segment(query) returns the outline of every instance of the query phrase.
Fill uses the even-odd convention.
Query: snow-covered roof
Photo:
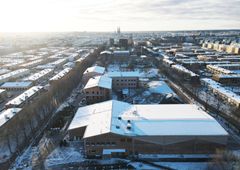
[[[39,59],[37,60],[36,60],[26,63],[20,65],[20,67],[26,68],[24,67],[30,67],[37,64],[41,63],[43,60],[44,59]]]
[[[213,69],[216,70],[225,74],[230,74],[235,73],[233,71],[223,68],[217,65],[207,65],[208,70],[209,69]]]
[[[10,72],[10,70],[6,69],[2,68],[4,69],[0,69],[0,75],[3,74]]]
[[[177,64],[176,65],[172,65],[171,67],[177,70],[190,74],[192,76],[199,76],[190,70],[181,65]]]
[[[28,77],[27,77],[23,80],[28,81],[35,81],[43,77],[53,71],[53,69],[45,69],[41,71],[33,74]]]
[[[100,55],[105,54],[110,54],[111,56],[112,52],[110,51],[102,51],[100,54]]]
[[[5,92],[7,91],[4,89],[0,89],[0,95]]]
[[[235,93],[231,91],[226,89],[227,88],[222,87],[220,83],[218,83],[215,81],[211,79],[207,78],[202,78],[201,81],[207,84],[210,88],[215,90],[216,91],[220,94],[225,95],[228,99],[229,100],[233,101],[239,104],[240,104],[240,95],[238,95]]]
[[[100,66],[95,66],[87,68],[85,72],[83,73],[85,74],[91,72],[95,72],[101,74],[103,74],[105,72],[105,68]]]
[[[163,105],[134,105],[120,101],[112,100],[104,102],[95,104],[79,108],[69,127],[69,131],[70,130],[82,127],[86,127],[86,129],[83,137],[86,138],[107,133],[112,133],[129,136],[194,136],[201,135],[199,136],[220,135],[228,135],[228,134],[215,119],[199,108],[195,105],[185,104],[179,104]]]
[[[115,54],[130,54],[130,52],[126,50],[122,51],[123,50],[119,51],[121,50],[117,50],[112,52]]]
[[[26,81],[22,82],[7,82],[2,85],[1,88],[27,88],[31,86],[32,82]]]
[[[122,72],[115,71],[113,72],[109,72],[108,71],[107,76],[112,78],[117,77],[140,77],[140,73],[138,71],[134,71]]]
[[[84,88],[85,89],[86,89],[98,86],[99,87],[110,89],[112,89],[112,79],[106,76],[95,76],[97,77],[90,78]]]
[[[58,80],[62,78],[67,74],[69,73],[72,68],[66,67],[68,68],[66,68],[51,78],[50,81],[54,81]]]
[[[21,108],[8,108],[10,109],[5,110],[0,113],[0,127],[5,124],[5,123],[13,117],[16,116],[14,115],[21,111]]]
[[[220,78],[224,78],[229,79],[227,78],[232,79],[233,78],[240,79],[240,74],[226,74],[228,75],[224,74],[217,74],[219,75],[215,75]]]
[[[0,82],[3,81],[4,81],[13,77],[14,77],[24,74],[28,73],[30,71],[27,69],[19,69],[14,71],[1,75],[0,78]]]
[[[32,87],[21,94],[7,103],[6,105],[19,106],[25,102],[27,100],[33,96],[39,91],[44,88],[41,86],[34,86]]]
[[[112,153],[124,153],[127,151],[124,149],[103,149],[103,150],[102,154],[105,155],[110,155]]]

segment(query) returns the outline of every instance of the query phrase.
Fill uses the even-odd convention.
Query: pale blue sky
[[[118,25],[124,31],[144,31],[179,30],[202,29],[217,29],[240,28],[240,0],[156,0],[0,0],[0,31],[6,31],[10,32],[19,31],[114,31]]]

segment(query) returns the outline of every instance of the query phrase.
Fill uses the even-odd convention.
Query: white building
[[[220,124],[212,117],[195,105],[187,104],[170,104],[154,105],[150,104],[140,105],[136,105],[114,100],[108,101],[79,108],[72,121],[68,129],[71,139],[75,140],[82,139],[84,140],[84,145],[86,156],[102,155],[106,149],[125,149],[125,155],[138,154],[183,154],[210,153],[215,152],[215,148],[223,148],[227,145],[228,134]]]

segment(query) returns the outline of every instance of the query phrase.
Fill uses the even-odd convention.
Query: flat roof
[[[107,76],[112,78],[117,77],[140,77],[140,73],[138,71],[134,71],[122,72],[115,71],[113,72],[109,72],[108,71]]]
[[[26,88],[30,86],[31,86],[32,82],[28,81],[24,81],[22,82],[6,82],[0,87],[3,88]]]
[[[220,124],[212,117],[195,105],[187,104],[175,104],[167,105],[169,104],[153,105],[149,104],[141,105],[134,105],[127,103],[119,101],[114,100],[110,100],[105,102],[95,104],[79,108],[72,121],[70,125],[68,130],[70,130],[82,127],[86,127],[84,138],[90,137],[107,133],[113,133],[121,135],[132,136],[204,136],[216,136],[220,135],[226,136],[228,134]],[[128,127],[131,127],[129,131]]]
[[[97,77],[90,78],[84,88],[85,89],[91,88],[94,87],[100,87],[110,89],[112,89],[112,79],[106,76],[95,76]]]

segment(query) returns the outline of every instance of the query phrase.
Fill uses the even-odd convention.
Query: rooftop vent
[[[122,119],[119,115],[118,120],[122,120]]]
[[[10,116],[9,118],[6,114],[5,117],[5,119],[8,120],[10,119]]]
[[[131,130],[131,124],[129,122],[127,125],[127,129],[130,130]]]
[[[120,126],[117,125],[116,128],[119,129],[120,129]]]

